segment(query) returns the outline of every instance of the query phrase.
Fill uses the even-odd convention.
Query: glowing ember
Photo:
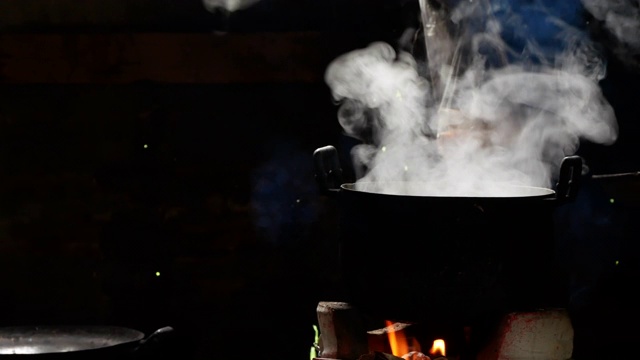
[[[403,359],[408,360],[430,360],[432,359],[428,356],[418,351],[414,351],[402,356]]]

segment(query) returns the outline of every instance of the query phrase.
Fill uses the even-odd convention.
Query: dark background
[[[13,0],[0,2],[0,263],[0,325],[67,324],[121,325],[149,333],[168,324],[176,329],[173,349],[182,353],[180,358],[308,358],[318,301],[340,299],[334,202],[318,194],[313,174],[311,154],[318,146],[343,144],[335,114],[337,109],[322,78],[326,65],[338,55],[380,39],[394,44],[408,25],[413,24],[412,2],[351,0],[311,1],[264,0],[238,13],[210,12],[197,0],[76,1]],[[590,180],[574,205],[559,212],[559,254],[573,275],[568,293],[576,319],[578,359],[613,350],[607,345],[638,340],[632,331],[635,315],[637,200],[634,180],[621,184]],[[603,87],[619,115],[621,137],[617,144],[608,148],[586,144],[581,150],[594,174],[637,172],[637,74],[612,58]],[[153,34],[139,54],[112,57],[114,48],[136,49],[136,35]],[[168,67],[175,45],[192,41],[189,51]],[[591,347],[595,339],[606,339],[603,345]],[[185,71],[197,67],[202,75]]]
[[[259,1],[254,7],[232,14],[207,11],[200,1],[36,1],[0,3],[0,133],[1,231],[0,241],[1,325],[87,324],[127,326],[148,334],[167,324],[175,328],[171,349],[184,359],[265,357],[287,359],[307,359],[313,341],[317,302],[334,298],[337,269],[333,208],[317,192],[311,156],[314,149],[340,140],[335,105],[322,78],[327,63],[340,54],[378,39],[393,41],[401,29],[400,5],[394,2],[372,6],[364,1]],[[137,49],[130,39],[142,33],[156,36],[137,54],[111,59],[113,48]],[[165,61],[183,41],[193,43],[171,69]],[[184,75],[196,66],[204,75]],[[157,72],[149,75],[145,68],[157,66]]]

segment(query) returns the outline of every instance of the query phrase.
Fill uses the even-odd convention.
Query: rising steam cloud
[[[203,4],[208,11],[213,12],[221,10],[229,12],[233,12],[247,8],[253,5],[260,0],[203,0]]]
[[[594,18],[601,23],[603,27],[612,39],[613,51],[622,61],[639,69],[640,69],[640,63],[638,59],[640,56],[640,3],[636,0],[581,0],[585,7]]]
[[[451,195],[508,195],[501,192],[503,183],[551,188],[563,157],[575,154],[582,140],[611,145],[617,138],[617,124],[613,109],[603,96],[597,82],[605,76],[605,66],[599,49],[582,30],[539,3],[528,1],[525,9],[504,2],[462,1],[449,12],[449,23],[455,26],[449,47],[436,42],[450,40],[428,39],[425,46],[433,59],[447,58],[446,54],[433,54],[434,49],[457,49],[448,58],[457,60],[420,67],[410,53],[397,52],[389,44],[378,42],[338,57],[327,68],[325,79],[335,98],[341,102],[338,119],[346,134],[361,139],[363,144],[354,147],[352,155],[357,166],[359,182],[376,182],[380,186],[370,190],[392,193],[401,192],[389,186],[400,181],[429,182],[432,194]],[[420,68],[431,68],[431,74],[418,73]],[[533,14],[542,25],[531,23]]]

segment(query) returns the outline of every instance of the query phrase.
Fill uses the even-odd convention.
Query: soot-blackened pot
[[[562,163],[558,185],[555,190],[544,188],[503,185],[510,188],[508,196],[500,195],[447,196],[429,192],[430,183],[396,183],[401,190],[390,193],[378,193],[379,183],[343,183],[336,149],[332,145],[317,149],[314,153],[316,176],[322,193],[336,197],[340,212],[339,235],[341,272],[349,297],[348,301],[373,317],[399,321],[469,322],[499,312],[563,306],[565,299],[564,277],[554,260],[553,211],[558,205],[575,197],[581,173],[582,159],[576,156],[566,157]]]

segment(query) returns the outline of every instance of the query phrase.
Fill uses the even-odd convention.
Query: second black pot
[[[94,360],[111,359],[127,359],[138,360],[156,358],[164,349],[165,343],[174,331],[172,327],[167,326],[159,329],[147,337],[140,331],[128,328],[111,326],[28,326],[6,327],[0,328],[0,358],[39,359],[64,360],[71,359],[79,360],[90,359]]]

